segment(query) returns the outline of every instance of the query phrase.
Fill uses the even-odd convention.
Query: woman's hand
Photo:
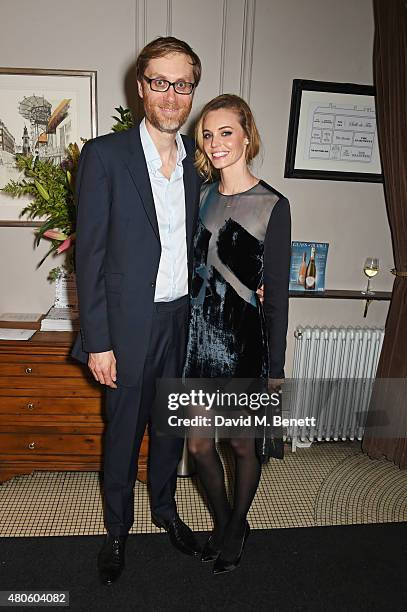
[[[256,292],[258,296],[261,303],[262,305],[264,301],[264,285],[262,285]]]
[[[270,393],[277,392],[281,389],[281,388],[282,383],[283,385],[284,379],[277,379],[269,378],[268,381],[268,389]]]

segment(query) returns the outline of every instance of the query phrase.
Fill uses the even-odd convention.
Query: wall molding
[[[219,89],[219,94],[222,94],[224,91],[224,86],[225,64],[226,53],[227,43],[227,18],[228,4],[228,0],[223,0],[222,30],[221,39],[220,66]]]
[[[168,36],[172,36],[172,0],[167,0],[167,16],[166,31],[166,35]]]
[[[136,57],[137,57],[142,48],[146,45],[147,23],[147,0],[136,0],[136,14],[135,33]]]
[[[256,0],[245,0],[244,7],[243,27],[242,38],[241,61],[240,84],[240,95],[250,104],[251,84],[253,57],[255,26]]]

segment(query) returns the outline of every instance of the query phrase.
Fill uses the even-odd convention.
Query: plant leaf
[[[48,193],[41,183],[40,183],[36,180],[35,179],[34,183],[41,197],[47,201],[51,200],[50,199],[50,197]]]
[[[58,248],[59,244],[57,243],[58,244],[54,244],[51,248],[41,260],[37,265],[37,268],[39,268],[48,256],[54,251]]]

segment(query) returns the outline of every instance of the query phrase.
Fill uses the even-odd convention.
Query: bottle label
[[[315,284],[315,277],[311,276],[307,276],[305,280],[306,286],[310,288],[314,286]]]

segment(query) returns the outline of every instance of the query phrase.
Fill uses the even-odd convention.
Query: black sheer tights
[[[255,439],[239,438],[231,439],[230,444],[233,450],[235,459],[235,474],[233,504],[233,509],[230,508],[225,487],[224,470],[213,439],[199,438],[191,438],[188,442],[189,450],[195,459],[198,475],[207,495],[214,519],[213,544],[221,548],[223,557],[227,559],[233,559],[239,552],[246,524],[246,517],[256,492],[259,483],[261,472],[261,464],[255,452]]]

